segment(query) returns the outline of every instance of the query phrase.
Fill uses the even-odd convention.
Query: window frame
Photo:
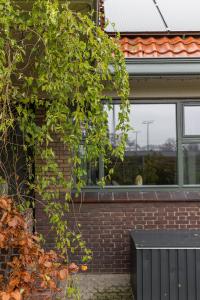
[[[187,106],[200,106],[200,98],[198,102],[198,100],[194,101],[187,101],[182,103],[181,111],[182,123],[181,130],[182,128],[181,142],[181,146],[183,150],[183,144],[200,144],[200,135],[186,135],[185,132],[185,117],[184,108]],[[196,188],[200,186],[200,184],[192,184],[194,185],[188,184],[184,184],[184,172],[183,151],[181,151],[182,155],[182,165],[181,182],[183,187],[190,187],[194,186],[194,188]]]
[[[130,191],[161,191],[192,190],[196,190],[200,188],[200,184],[184,184],[184,172],[183,174],[184,169],[183,144],[190,143],[200,143],[200,136],[184,136],[184,107],[187,106],[200,105],[200,98],[165,98],[155,98],[129,98],[131,104],[176,104],[176,126],[177,148],[177,184],[173,185],[140,185],[142,186],[136,185],[107,185],[103,188],[107,190]],[[103,161],[101,157],[99,160],[99,178],[102,178],[104,174],[104,170]],[[94,190],[102,188],[96,184],[91,186],[87,185],[85,190]],[[120,104],[120,98],[115,97],[112,104]],[[107,103],[107,101],[103,99],[102,103]]]

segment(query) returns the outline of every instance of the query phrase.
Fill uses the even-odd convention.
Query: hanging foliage
[[[68,1],[45,0],[20,1],[20,7],[18,1],[0,0],[0,114],[1,154],[0,171],[3,179],[8,183],[9,193],[16,198],[21,209],[25,209],[33,204],[32,197],[42,199],[51,224],[56,233],[57,248],[65,255],[70,248],[74,252],[78,247],[84,251],[83,262],[92,256],[80,234],[70,230],[68,223],[63,214],[68,211],[72,188],[79,192],[86,184],[86,172],[84,165],[89,162],[96,162],[101,156],[106,164],[110,163],[106,153],[123,159],[124,148],[128,129],[128,112],[129,108],[128,97],[128,77],[123,56],[119,49],[117,37],[112,39],[107,36],[93,21],[91,16],[84,15],[70,11]],[[108,133],[108,110],[104,109],[102,99],[107,100],[108,104],[112,104],[112,98],[107,96],[108,89],[114,91],[121,100],[118,122],[115,129],[119,143],[117,147],[113,147],[110,141]],[[68,154],[68,167],[71,171],[69,176],[60,168],[54,147],[54,142],[63,144]],[[65,203],[57,201],[59,190],[65,191]],[[99,184],[105,184],[104,177]],[[107,176],[113,172],[112,168]],[[80,144],[82,150],[80,155]]]

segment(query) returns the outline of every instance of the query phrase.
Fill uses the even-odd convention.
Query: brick
[[[157,197],[155,192],[143,192],[143,200],[157,200]]]
[[[142,192],[128,192],[128,196],[127,194],[128,198],[128,200],[142,200],[143,199]]]
[[[186,197],[186,193],[181,191],[173,191],[175,192],[171,192],[172,199],[175,200],[182,200],[183,201],[187,199]]]
[[[123,200],[126,201],[129,199],[128,196],[128,192],[113,192],[113,196],[114,200],[119,201]]]
[[[200,200],[200,193],[198,192],[194,192],[188,191],[190,192],[186,192],[186,198],[189,200]]]
[[[99,201],[113,201],[114,199],[114,197],[113,192],[99,192]]]
[[[156,196],[158,200],[172,200],[172,197],[170,192],[156,192]]]

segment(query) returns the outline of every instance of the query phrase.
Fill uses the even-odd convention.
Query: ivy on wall
[[[16,198],[21,209],[25,209],[33,203],[32,199],[33,195],[39,195],[45,204],[45,210],[48,215],[52,227],[56,232],[56,239],[57,247],[63,254],[67,255],[67,249],[73,252],[78,248],[84,250],[83,261],[87,260],[91,255],[79,233],[70,230],[67,220],[62,217],[68,212],[71,199],[71,190],[76,188],[77,194],[85,185],[86,171],[83,166],[85,162],[96,161],[102,156],[105,164],[109,164],[107,153],[123,159],[124,148],[129,128],[128,119],[129,104],[128,100],[129,84],[124,59],[117,42],[118,37],[111,39],[93,22],[91,16],[84,15],[70,11],[68,1],[61,4],[55,0],[38,0],[21,2],[6,0],[0,0],[0,117],[1,153],[0,172],[3,180],[8,182],[10,194]],[[106,96],[108,89],[113,91],[121,98],[120,110],[116,127],[116,137],[119,142],[117,147],[113,147],[110,141],[108,133],[108,112],[103,108],[102,99],[107,99],[108,103],[112,104],[112,98]],[[71,170],[71,175],[66,177],[64,172],[60,169],[52,143],[56,140],[64,144],[69,154],[68,166]],[[59,190],[65,190],[65,203],[57,201]],[[38,112],[43,112],[42,122],[38,122],[36,116]],[[41,162],[34,171],[34,160]],[[82,156],[80,159],[80,144],[82,148]],[[106,183],[104,177],[100,184]],[[112,168],[107,176],[113,172]],[[13,164],[8,169],[8,164]]]

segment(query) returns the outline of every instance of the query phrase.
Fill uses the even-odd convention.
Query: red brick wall
[[[54,134],[52,134],[53,141],[49,143],[49,147],[52,148],[55,154],[56,161],[58,165],[60,171],[64,174],[65,178],[68,178],[71,174],[71,170],[70,166],[69,161],[70,154],[68,150],[64,144],[60,142],[60,138]],[[45,121],[45,111],[43,110],[39,111],[38,111],[36,115],[38,125],[42,126],[42,125]],[[41,159],[36,156],[35,159],[35,170],[36,174],[39,174],[38,167],[42,165],[43,163]],[[48,175],[50,176],[52,175],[49,171]]]
[[[79,222],[82,226],[81,231],[88,245],[93,251],[93,259],[89,268],[92,272],[99,273],[124,273],[129,272],[130,241],[129,232],[135,229],[189,229],[200,229],[200,193],[188,192],[148,192],[106,193],[90,192],[84,194],[79,199],[75,199],[74,211],[67,216],[68,220],[75,226]],[[42,211],[42,207],[36,206],[37,230],[47,236],[47,247],[53,247],[53,234],[47,224],[47,220]]]

